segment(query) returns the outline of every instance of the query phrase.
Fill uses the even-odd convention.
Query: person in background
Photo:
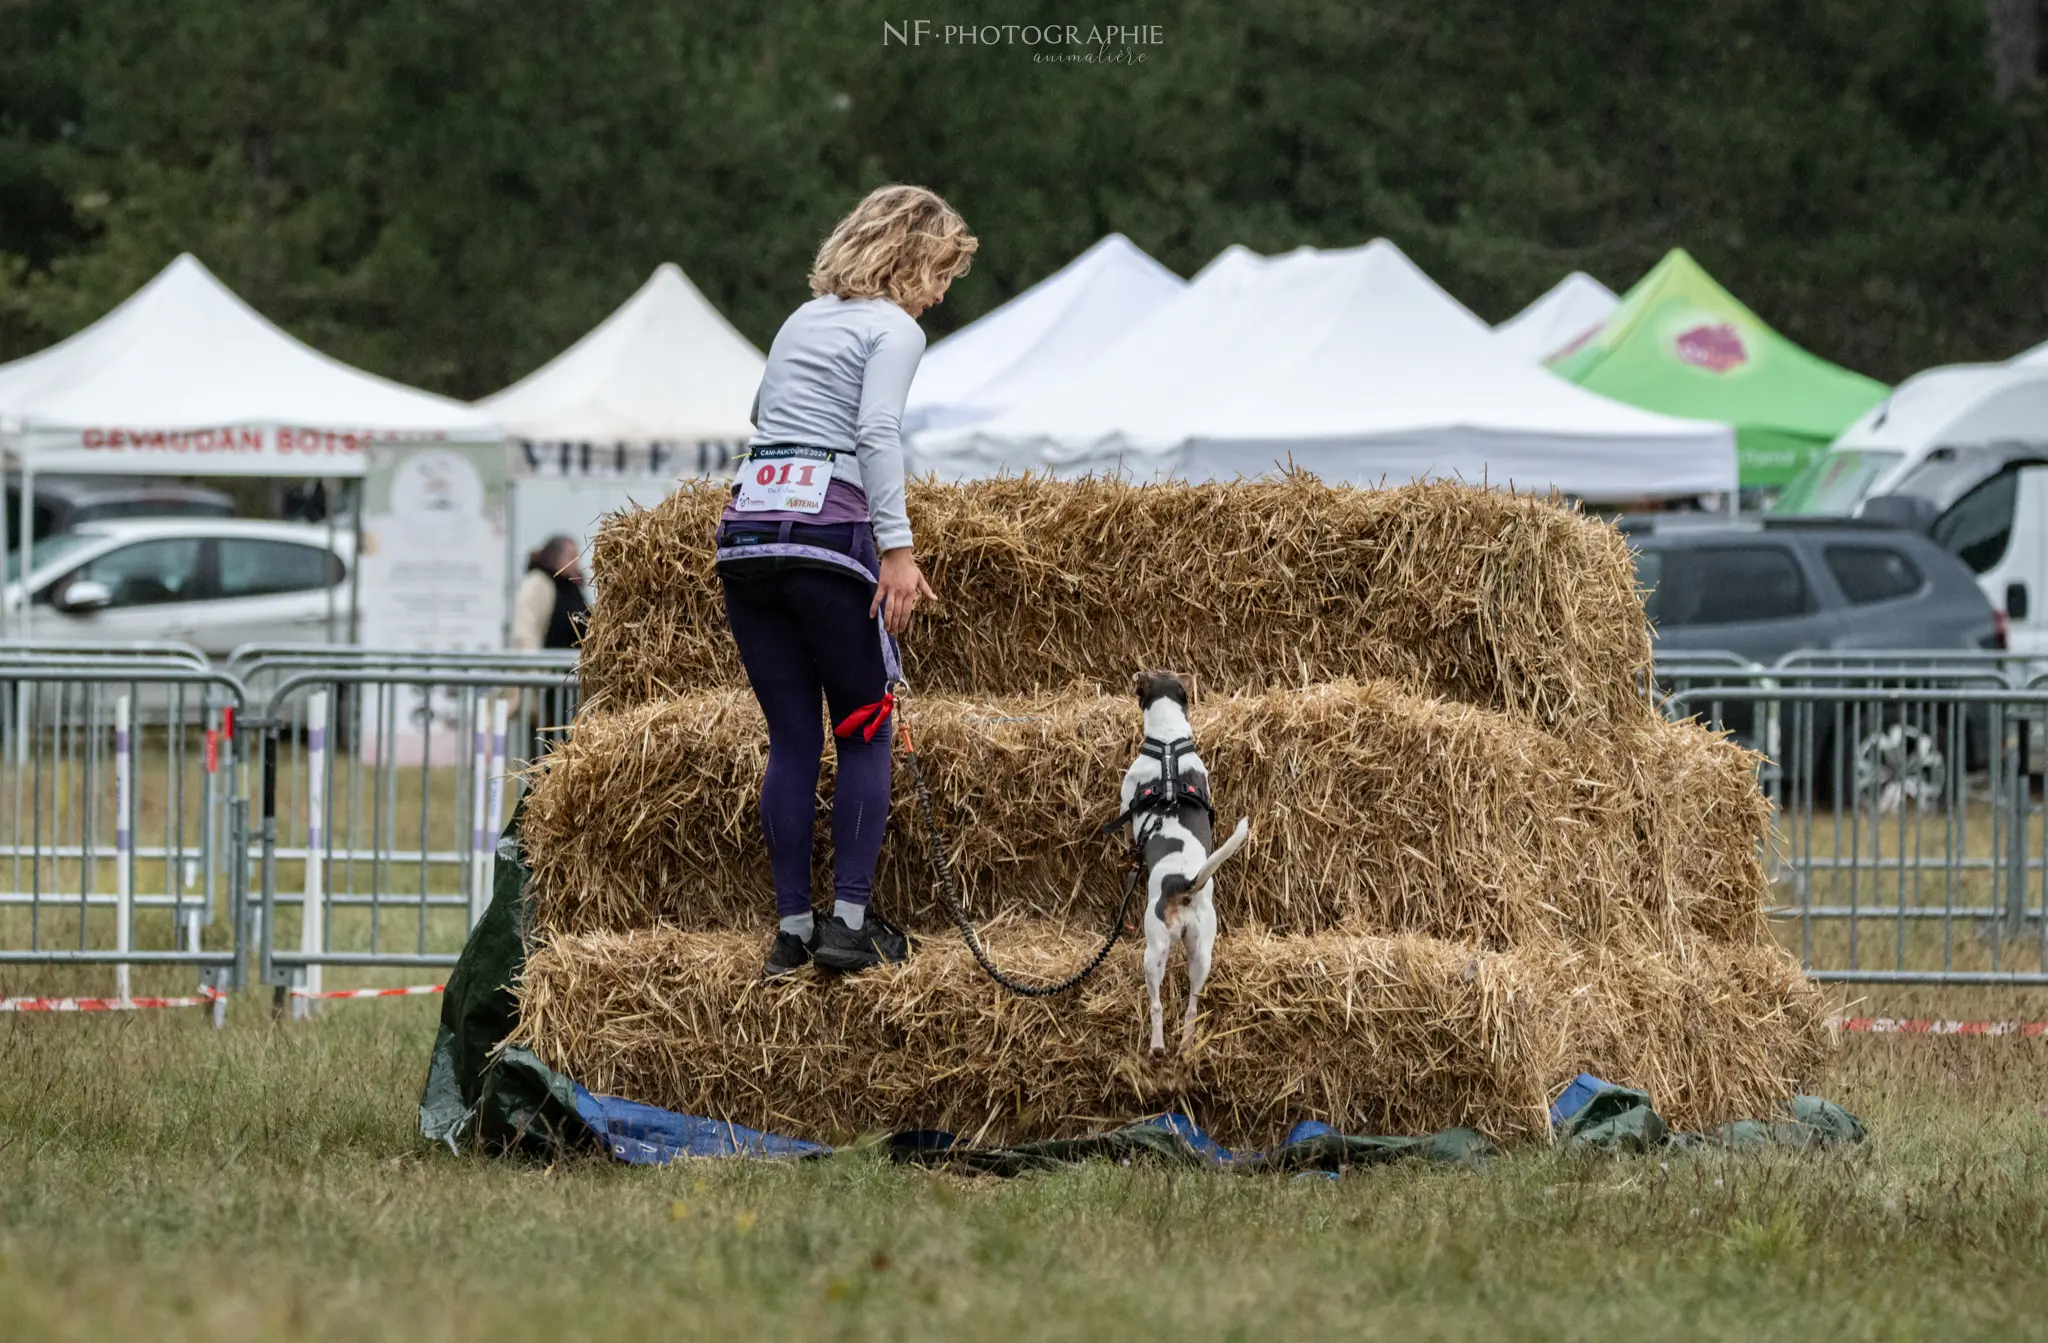
[[[527,570],[515,594],[511,636],[514,649],[574,649],[580,641],[590,608],[584,595],[578,542],[572,537],[558,533],[529,555]]]
[[[944,200],[922,187],[894,184],[871,192],[825,239],[808,278],[813,298],[788,317],[771,345],[755,405],[755,432],[717,533],[717,561],[728,625],[767,724],[768,756],[760,806],[779,923],[763,972],[781,975],[811,961],[842,973],[905,959],[907,939],[867,907],[890,804],[890,660],[915,606],[933,594],[914,558],[907,512],[900,424],[904,403],[926,343],[917,321],[967,269],[978,242]],[[837,765],[832,808],[834,902],[829,916],[813,913],[811,878],[814,808],[824,742],[821,702],[833,722]]]
[[[573,649],[580,643],[590,608],[584,595],[578,541],[569,535],[554,535],[528,556],[528,567],[515,594],[511,635],[513,647],[520,650]],[[550,688],[522,693],[528,711],[535,715],[533,724],[538,754],[546,755],[566,730],[573,711],[570,690]],[[566,679],[573,682],[573,672]]]

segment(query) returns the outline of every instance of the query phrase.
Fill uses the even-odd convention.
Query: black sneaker
[[[796,970],[810,961],[817,936],[815,930],[809,942],[790,932],[779,930],[770,949],[763,971],[763,978],[770,978]]]
[[[852,929],[836,914],[817,923],[817,937],[811,953],[820,967],[841,972],[856,972],[887,963],[899,963],[908,958],[908,943],[903,933],[871,910],[860,929]]]

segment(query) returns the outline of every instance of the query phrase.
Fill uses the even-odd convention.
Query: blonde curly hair
[[[808,281],[814,297],[832,294],[845,299],[883,298],[902,306],[933,300],[943,282],[966,275],[979,242],[956,211],[934,192],[916,185],[893,184],[874,189],[834,228],[817,253]]]

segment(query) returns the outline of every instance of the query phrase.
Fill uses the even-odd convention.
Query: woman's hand
[[[901,546],[882,553],[879,580],[869,614],[883,613],[884,626],[892,636],[900,636],[908,626],[911,614],[920,599],[937,597],[916,563],[910,546]]]

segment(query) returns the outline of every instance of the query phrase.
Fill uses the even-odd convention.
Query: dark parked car
[[[1990,649],[2004,646],[2001,623],[1967,567],[1922,534],[1889,526],[1832,519],[1769,519],[1760,523],[1627,518],[1621,524],[1636,552],[1637,571],[1659,651],[1724,650],[1766,664],[1798,650],[1915,649]]]
[[[143,518],[168,517],[229,518],[238,512],[234,499],[220,491],[163,481],[128,477],[37,475],[34,482],[34,539],[72,532],[85,523]],[[11,477],[6,482],[6,525],[9,549],[19,546],[20,479]]]
[[[1660,662],[1668,664],[1685,651],[1725,651],[1768,665],[1797,650],[1973,650],[2004,648],[2005,623],[1982,593],[1967,565],[1917,531],[1877,523],[1828,518],[1774,518],[1748,523],[1678,518],[1624,518],[1620,525],[1629,536]],[[1900,751],[1897,714],[1865,724],[1857,714],[1857,757]],[[1834,705],[1822,703],[1811,711],[1821,778],[1832,778]],[[1721,710],[1722,724],[1747,737],[1755,718],[1749,705],[1729,700]],[[1912,729],[1914,751],[1938,761],[1937,733]],[[1983,722],[1974,719],[1968,727],[1971,764],[1982,755]],[[1923,725],[1930,715],[1906,713]]]

